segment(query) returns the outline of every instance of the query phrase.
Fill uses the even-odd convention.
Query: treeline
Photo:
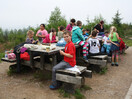
[[[119,11],[118,11],[114,14],[116,15],[112,18],[113,22],[112,20],[111,24],[107,24],[107,22],[101,15],[97,16],[92,20],[89,20],[89,18],[86,19],[86,23],[87,24],[83,25],[83,28],[87,29],[92,30],[94,26],[102,20],[104,20],[105,24],[104,23],[105,30],[109,30],[112,25],[116,26],[117,27],[117,31],[121,37],[130,36],[132,36],[132,25],[131,23],[127,24],[129,23],[122,23],[122,18],[120,18],[121,13],[120,15]],[[0,28],[0,44],[8,43],[4,45],[7,47],[5,48],[10,48],[25,41],[26,37],[26,34],[29,29],[33,30],[36,35],[37,30],[38,32],[39,27],[34,28],[32,27],[27,27],[29,28],[25,28],[17,30],[16,29],[12,30],[2,30],[2,28]],[[46,25],[46,30],[49,32],[51,28],[56,28],[54,29],[58,30],[58,26],[62,26],[66,27],[66,25],[70,22],[66,20],[65,16],[62,16],[61,13],[60,9],[57,6],[51,13],[51,15]],[[37,38],[34,35],[35,39]]]

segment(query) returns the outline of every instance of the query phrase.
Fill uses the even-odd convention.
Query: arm
[[[86,41],[90,40],[88,39],[92,37],[92,36],[91,34],[87,39]]]
[[[119,47],[119,44],[117,44],[110,40],[111,43]]]
[[[78,37],[83,41],[85,41],[85,39],[83,35],[82,36],[82,32],[80,28],[77,33]]]
[[[70,58],[73,58],[73,55],[71,55],[68,53],[62,52],[64,51],[60,50],[60,54]]]

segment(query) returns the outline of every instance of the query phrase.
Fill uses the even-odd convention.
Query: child
[[[87,55],[88,57],[88,44],[85,40],[84,36],[82,34],[82,30],[80,29],[82,26],[82,22],[81,21],[77,21],[77,26],[73,27],[72,32],[72,39],[73,43],[83,46],[83,57],[85,62],[88,62]]]
[[[45,28],[45,24],[41,24],[40,26],[40,30],[38,30],[36,35],[38,38],[40,43],[42,43],[42,42],[45,38],[48,33],[46,29]]]
[[[109,37],[111,41],[111,45],[112,57],[112,62],[111,66],[115,66],[113,65],[118,66],[118,54],[119,48],[119,44],[118,39],[119,41],[119,36],[117,32],[115,31],[117,31],[116,27],[112,26],[110,30],[110,33]],[[115,64],[114,59],[116,56],[116,62]]]
[[[87,33],[85,28],[84,30],[83,28],[82,33],[83,31],[83,35],[85,39],[86,41],[88,37],[86,34]]]
[[[76,56],[75,52],[76,54],[76,50],[75,46],[71,40],[71,33],[69,31],[65,31],[63,35],[64,38],[67,43],[65,47],[65,51],[64,53],[61,49],[60,52],[60,54],[64,56],[64,60],[60,62],[60,63],[53,67],[52,72],[52,85],[50,85],[50,89],[56,89],[61,86],[59,84],[56,80],[56,72],[58,69],[62,69],[74,67],[76,64]]]
[[[57,42],[56,37],[56,31],[53,27],[50,32],[50,34],[46,35],[45,40],[44,38],[43,43],[56,43]],[[50,42],[50,35],[52,35],[52,40]]]
[[[73,27],[74,26],[75,26],[76,19],[75,21],[75,19],[71,19],[70,21],[71,23],[67,25],[66,30],[70,31],[70,33]]]
[[[32,30],[29,30],[27,33],[26,43],[33,44],[37,44],[38,40],[36,41],[33,39],[34,33]]]
[[[90,33],[89,29],[86,29],[86,36],[89,37],[89,31]]]
[[[97,35],[97,31],[95,30],[93,31],[92,32],[92,36],[91,34],[87,40],[88,40],[88,43],[90,47],[89,54],[92,55],[96,55],[100,54],[99,48],[100,50],[100,45],[99,41],[96,37]],[[91,37],[91,38],[90,39],[90,37]]]
[[[58,27],[58,41],[62,38],[63,38],[64,27],[63,26],[59,26],[61,27]]]
[[[107,31],[105,31],[105,36],[104,36],[102,41],[104,42],[104,43],[101,49],[101,53],[104,53],[106,50],[107,55],[110,55],[110,51],[111,45],[109,38],[109,32]]]

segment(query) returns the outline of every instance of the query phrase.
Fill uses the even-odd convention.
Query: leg
[[[106,51],[109,56],[110,54],[110,45],[107,45]]]
[[[105,49],[104,44],[101,49],[101,53],[104,53],[105,51]]]
[[[114,66],[114,62],[115,52],[114,50],[112,53],[112,64],[110,65]]]
[[[118,66],[118,51],[114,52],[116,53],[116,64],[114,65]]]
[[[54,86],[57,86],[56,77],[56,71],[60,69],[69,68],[72,66],[68,65],[70,64],[64,61],[61,61],[60,63],[53,67],[52,72],[52,81]]]

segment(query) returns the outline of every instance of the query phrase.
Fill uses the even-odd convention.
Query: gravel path
[[[84,95],[85,95],[87,99],[124,99],[125,95],[126,95],[129,88],[132,82],[132,47],[128,47],[130,48],[126,51],[126,54],[120,56],[120,58],[119,67],[111,67],[109,63],[108,66],[108,72],[104,75],[93,73],[93,78],[91,79],[87,78],[86,81],[86,85],[89,85],[93,89],[85,92],[84,91]],[[50,80],[49,82],[48,80],[44,82],[36,81],[33,76],[33,73],[29,73],[25,74],[11,76],[11,77],[7,75],[7,72],[10,64],[8,63],[3,62],[1,63],[0,64],[0,99],[62,99],[62,97],[60,97],[58,91],[53,91],[49,89]]]

